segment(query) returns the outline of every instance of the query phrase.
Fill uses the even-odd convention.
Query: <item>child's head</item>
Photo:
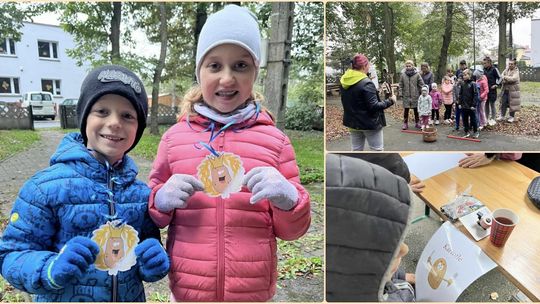
[[[447,75],[449,76],[453,76],[453,72],[451,68],[450,68],[448,69],[447,70]]]
[[[477,80],[481,79],[484,74],[484,72],[482,70],[478,69],[474,71],[473,75],[476,80]]]
[[[126,68],[118,65],[107,65],[92,70],[86,77],[83,82],[77,108],[80,129],[84,142],[87,147],[100,153],[110,162],[114,162],[120,159],[138,143],[146,126],[146,120],[148,108],[147,97],[143,84],[135,74]]]
[[[448,76],[444,76],[443,80],[444,84],[450,84],[451,82],[451,78]]]
[[[428,94],[429,90],[427,85],[424,85],[421,90],[421,94],[424,96],[426,96]]]
[[[466,80],[470,80],[472,75],[471,76],[471,71],[469,69],[465,69],[463,72],[463,79]]]
[[[197,47],[196,62],[196,76],[201,88],[203,100],[210,106],[222,113],[229,113],[247,101],[253,98],[253,87],[258,73],[260,61],[260,32],[256,18],[248,9],[234,5],[227,5],[225,8],[209,17],[201,30]]]
[[[431,89],[433,90],[437,90],[437,82],[436,84],[435,82],[431,84]]]

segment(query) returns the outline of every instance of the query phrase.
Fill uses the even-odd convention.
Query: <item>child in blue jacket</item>
[[[142,82],[134,73],[121,66],[111,65],[98,68],[90,72],[83,82],[77,110],[81,132],[66,135],[49,162],[51,166],[37,173],[23,185],[11,211],[10,220],[0,242],[0,267],[2,276],[16,288],[35,295],[34,301],[59,302],[90,301],[95,302],[146,301],[142,281],[152,282],[163,278],[169,270],[169,259],[159,241],[159,231],[148,215],[147,206],[150,190],[144,183],[136,179],[138,170],[132,159],[126,155],[138,142],[146,125],[147,108],[147,97]]]

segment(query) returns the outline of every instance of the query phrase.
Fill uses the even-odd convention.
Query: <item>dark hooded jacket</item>
[[[326,257],[327,262],[326,277],[326,300],[330,302],[364,301],[373,302],[383,300],[383,291],[386,284],[391,278],[391,263],[397,254],[405,232],[408,221],[410,202],[410,192],[406,181],[381,167],[356,158],[335,154],[328,154],[326,161]]]

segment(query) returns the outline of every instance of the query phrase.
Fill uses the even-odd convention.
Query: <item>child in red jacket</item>
[[[276,127],[270,113],[263,108],[253,88],[259,70],[260,50],[260,34],[256,18],[248,9],[228,4],[224,9],[210,16],[200,32],[196,56],[196,76],[199,84],[184,96],[182,113],[178,123],[171,127],[162,137],[150,176],[151,194],[149,204],[150,216],[159,227],[168,226],[167,250],[171,258],[172,266],[169,275],[173,301],[235,302],[269,301],[275,295],[277,276],[277,252],[276,237],[286,240],[293,240],[303,236],[310,224],[310,203],[309,194],[300,183],[294,150],[287,136]]]

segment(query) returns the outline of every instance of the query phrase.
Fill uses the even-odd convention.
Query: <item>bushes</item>
[[[297,103],[290,107],[286,109],[286,129],[291,129],[296,130],[307,131],[312,129],[321,130],[323,129],[323,108],[313,103]]]

